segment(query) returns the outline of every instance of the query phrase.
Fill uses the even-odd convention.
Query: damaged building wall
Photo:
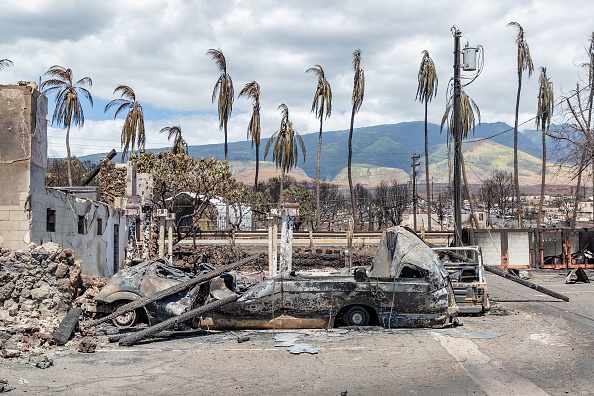
[[[119,270],[125,260],[126,232],[126,220],[123,210],[103,203],[84,198],[77,198],[76,196],[48,188],[46,194],[33,196],[31,203],[35,209],[32,213],[32,223],[30,241],[40,245],[46,242],[54,242],[65,248],[72,248],[82,261],[82,273],[86,275],[109,277]]]
[[[127,235],[126,221],[123,210],[88,199],[78,198],[70,193],[46,188],[45,179],[47,164],[47,98],[38,91],[35,83],[19,83],[18,85],[0,86],[0,161],[0,246],[5,249],[16,250],[25,249],[31,243],[40,244],[51,241],[59,244],[65,248],[72,248],[78,258],[82,260],[82,272],[87,275],[110,276],[119,269],[124,260]]]
[[[31,196],[45,192],[45,174],[47,166],[47,98],[38,91],[35,83],[22,83],[18,85],[0,86],[0,161],[0,236],[0,245],[10,249],[19,249],[24,247],[28,242],[30,227]]]

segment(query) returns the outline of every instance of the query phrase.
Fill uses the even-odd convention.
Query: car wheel
[[[116,317],[116,318],[112,319],[112,322],[115,326],[124,328],[133,326],[136,322],[137,320],[137,316],[136,309],[132,311],[128,312]],[[124,302],[117,305],[115,310],[114,311],[120,306],[124,305],[127,302]]]
[[[345,313],[343,319],[346,325],[351,326],[367,326],[370,321],[370,315],[368,311],[364,308],[360,306],[353,306]]]

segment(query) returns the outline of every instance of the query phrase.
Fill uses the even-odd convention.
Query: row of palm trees
[[[277,169],[281,169],[281,180],[280,187],[282,192],[284,175],[297,166],[300,150],[305,162],[306,152],[304,143],[300,135],[295,129],[289,117],[289,108],[284,102],[277,107],[281,112],[281,119],[279,128],[271,137],[266,144],[264,152],[264,160],[272,147],[272,159]],[[331,116],[332,106],[332,90],[321,65],[318,64],[306,70],[306,73],[313,73],[317,78],[317,84],[312,103],[311,110],[320,122],[318,141],[316,169],[316,226],[321,225],[320,194],[320,172],[323,126],[323,120]],[[219,128],[224,131],[225,146],[225,160],[228,160],[227,135],[227,125],[232,112],[234,97],[234,91],[232,79],[227,70],[227,64],[223,52],[219,49],[211,49],[206,52],[216,63],[221,74],[218,78],[213,89],[212,102],[216,102],[219,120]],[[352,210],[356,219],[355,193],[353,188],[351,167],[352,155],[352,137],[355,115],[359,110],[362,104],[364,95],[364,73],[361,67],[361,52],[358,48],[353,54],[354,84],[352,99],[352,108],[350,130],[348,144],[349,148],[348,157],[348,175]],[[253,108],[251,117],[247,129],[247,138],[252,140],[252,145],[256,150],[256,165],[254,185],[254,198],[257,194],[259,163],[259,151],[261,135],[260,110],[260,86],[255,80],[244,85],[238,97],[245,97],[252,100]]]
[[[514,135],[514,184],[518,207],[518,226],[522,229],[522,215],[519,184],[518,141],[519,108],[523,76],[526,71],[530,77],[534,69],[528,44],[525,39],[523,26],[516,22],[511,22],[507,25],[517,29],[516,41],[517,49],[517,64],[518,86],[515,110]],[[538,101],[536,118],[536,127],[542,130],[542,147],[541,190],[539,206],[538,227],[542,224],[542,209],[544,198],[544,192],[546,180],[546,137],[553,113],[554,105],[553,85],[547,75],[546,68],[542,66],[539,81]],[[427,202],[431,202],[429,182],[429,172],[427,107],[437,92],[438,80],[435,65],[427,50],[424,50],[418,75],[418,86],[416,98],[424,104],[425,108],[425,174],[426,180]],[[469,131],[475,129],[475,113],[480,124],[480,111],[477,105],[462,88],[460,100],[461,132],[463,138],[467,138]],[[448,102],[441,123],[441,129],[447,124],[449,133],[454,131],[453,118],[453,96]],[[467,195],[472,196],[467,181],[464,162],[462,157],[463,177]],[[431,229],[431,216],[428,216],[428,228]],[[470,201],[472,213],[472,197]]]
[[[86,98],[92,107],[94,102],[92,96],[87,87],[92,87],[92,80],[88,77],[83,77],[75,82],[72,70],[55,64],[45,74],[46,78],[41,84],[40,89],[45,94],[55,94],[55,107],[51,123],[66,128],[67,167],[69,184],[72,186],[70,136],[71,125],[82,129],[85,120],[81,97]],[[121,132],[122,162],[130,152],[136,148],[144,150],[146,141],[145,124],[142,106],[136,97],[134,90],[126,85],[120,85],[113,91],[114,95],[119,93],[120,97],[112,100],[105,106],[104,113],[115,107],[114,120],[122,113],[126,113]],[[187,152],[187,145],[182,136],[181,128],[177,126],[161,128],[160,133],[168,133],[168,140],[174,139],[172,150],[176,153]]]
[[[44,74],[48,77],[40,86],[44,94],[55,93],[55,108],[51,123],[66,128],[66,141],[69,184],[72,184],[70,165],[71,152],[69,142],[71,125],[82,128],[84,124],[84,114],[80,98],[85,97],[93,107],[92,95],[87,88],[92,86],[92,81],[88,76],[74,81],[72,70],[55,64]],[[145,149],[145,128],[142,107],[131,87],[120,84],[113,93],[121,96],[105,105],[105,112],[115,107],[114,120],[122,113],[127,112],[121,132],[122,161],[133,148]],[[270,137],[264,151],[264,160],[272,147],[272,160],[283,176],[297,165],[299,147],[305,160],[306,153],[302,138],[294,128],[289,116],[289,109],[283,102],[278,108],[281,112],[280,128]],[[216,102],[220,128],[224,133],[224,159],[228,162],[228,123],[231,116],[234,99],[233,81],[227,70],[227,62],[221,49],[211,49],[206,52],[217,64],[220,74],[213,89],[212,102]],[[332,90],[321,65],[317,64],[305,72],[314,74],[317,78],[311,109],[320,123],[316,165],[316,224],[320,225],[320,172],[323,126],[323,120],[331,116],[332,108]],[[426,49],[422,54],[418,77],[417,100],[424,104],[425,116],[425,172],[427,187],[427,201],[431,202],[429,183],[428,121],[427,117],[428,105],[436,95],[438,87],[438,78],[434,62]],[[352,211],[356,220],[357,216],[356,196],[352,180],[352,141],[355,115],[359,112],[364,99],[365,79],[362,63],[361,51],[357,49],[353,53],[352,67],[354,72],[351,119],[348,142],[348,177]],[[519,198],[518,161],[517,148],[519,106],[523,73],[528,72],[529,78],[533,71],[533,64],[522,26],[516,22],[511,22],[507,25],[517,28],[518,89],[516,101],[514,133],[514,177],[516,194]],[[552,84],[546,74],[546,68],[541,68],[540,87],[538,96],[537,127],[542,129],[543,152],[541,196],[541,206],[544,193],[546,158],[546,147],[545,138],[552,114],[554,102]],[[261,86],[254,80],[245,85],[238,96],[252,100],[253,110],[247,129],[247,135],[256,151],[256,165],[254,183],[254,198],[257,192],[259,169],[259,152],[261,136],[260,107]],[[480,124],[480,110],[462,89],[461,100],[462,134],[465,139],[469,131],[475,127],[475,112]],[[168,139],[174,141],[172,150],[177,153],[187,153],[187,146],[179,126],[164,127],[160,132],[168,134]],[[448,125],[448,131],[453,131],[452,122],[453,101],[449,100],[440,126]],[[13,65],[9,59],[1,59],[0,69]],[[519,210],[519,223],[521,227],[521,210]],[[432,229],[430,216],[428,228]]]

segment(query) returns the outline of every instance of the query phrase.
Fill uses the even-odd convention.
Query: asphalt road
[[[294,334],[297,344],[305,343],[317,349],[317,353],[292,354],[274,338],[291,338],[290,332],[255,331],[214,333],[202,336],[144,342],[131,348],[108,343],[106,337],[100,337],[96,353],[86,354],[75,351],[81,339],[74,339],[64,347],[47,351],[54,364],[46,369],[35,368],[23,360],[0,360],[0,378],[6,379],[13,388],[10,395],[42,395],[65,394],[112,395],[380,395],[594,395],[594,303],[594,284],[564,285],[564,273],[538,271],[532,281],[571,297],[568,304],[491,274],[487,274],[493,308],[489,315],[462,318],[463,326],[444,329],[343,329],[339,331],[303,331]],[[238,343],[236,336],[248,336],[250,341]]]

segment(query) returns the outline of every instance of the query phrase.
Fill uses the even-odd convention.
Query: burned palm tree
[[[182,136],[182,131],[180,126],[173,126],[169,127],[165,127],[160,130],[160,133],[168,133],[168,140],[171,140],[173,138],[172,152],[175,154],[187,154],[187,145],[185,141]]]
[[[258,189],[259,163],[259,151],[261,139],[260,105],[260,95],[261,93],[259,84],[255,81],[246,84],[239,94],[239,97],[244,97],[252,99],[253,105],[252,114],[247,129],[247,139],[251,138],[252,146],[253,148],[255,145],[255,170],[253,202],[253,207],[255,209]],[[255,229],[255,218],[252,214],[252,229]]]
[[[328,118],[331,114],[332,108],[332,94],[331,87],[325,76],[322,66],[316,64],[315,67],[307,69],[306,73],[314,73],[318,78],[317,85],[312,104],[311,112],[315,113],[320,122],[317,153],[316,172],[316,227],[320,227],[321,221],[320,196],[320,173],[321,155],[322,143],[323,121],[324,118]]]
[[[293,129],[293,125],[289,118],[289,108],[283,103],[277,108],[281,110],[281,120],[279,129],[271,137],[266,144],[264,154],[265,159],[272,146],[272,151],[273,161],[277,169],[281,168],[280,197],[282,202],[282,196],[284,176],[292,169],[297,166],[299,155],[299,146],[301,149],[304,163],[306,156],[306,150],[303,140],[297,131]]]
[[[7,67],[11,67],[13,66],[13,62],[11,60],[7,59],[0,59],[0,70],[1,70]]]
[[[82,105],[80,99],[81,95],[87,98],[87,99],[93,107],[93,101],[91,93],[83,86],[92,86],[92,80],[88,77],[84,77],[78,81],[74,82],[73,74],[72,70],[58,65],[54,65],[44,74],[50,78],[41,83],[40,88],[44,94],[55,93],[55,107],[52,119],[52,124],[66,127],[67,168],[69,185],[72,186],[71,156],[71,152],[69,140],[70,134],[70,129],[72,125],[82,128],[84,124],[84,114]]]
[[[352,106],[350,126],[348,142],[348,162],[347,166],[350,195],[353,217],[355,221],[354,229],[358,229],[357,218],[358,220],[357,210],[355,190],[353,186],[352,177],[352,140],[355,114],[359,112],[364,99],[365,83],[365,78],[363,69],[361,69],[361,62],[362,62],[360,49],[358,49],[353,52],[353,59],[352,64],[354,72],[354,82],[352,96]]]
[[[518,130],[519,108],[523,73],[528,71],[528,76],[530,77],[534,69],[528,44],[525,40],[524,35],[524,30],[520,24],[516,22],[511,22],[507,25],[517,28],[516,42],[517,48],[517,64],[518,86],[515,111],[514,138],[514,175],[515,191],[518,213],[518,227],[522,229],[522,211],[520,195],[519,182],[518,146]]]
[[[211,49],[206,52],[216,62],[221,73],[213,89],[212,98],[213,103],[217,102],[218,107],[217,108],[219,120],[219,128],[223,130],[224,134],[224,150],[225,160],[228,161],[228,145],[227,141],[228,133],[227,127],[228,121],[231,115],[234,98],[234,91],[232,79],[227,70],[225,57],[220,49]]]
[[[546,68],[542,67],[540,69],[538,100],[536,119],[536,127],[542,131],[542,156],[541,179],[541,184],[538,215],[537,220],[537,228],[540,228],[543,220],[542,216],[546,177],[546,138],[554,108],[554,101],[553,86],[546,73]]]
[[[431,230],[431,204],[429,166],[428,132],[428,104],[433,98],[436,95],[438,86],[438,79],[434,62],[429,55],[428,51],[424,49],[418,75],[418,86],[416,98],[424,104],[424,127],[425,149],[425,171],[427,198],[428,222],[428,229]]]
[[[117,107],[114,116],[114,121],[120,113],[128,111],[122,127],[121,134],[122,160],[123,162],[129,150],[134,150],[135,146],[140,150],[145,148],[145,128],[143,110],[141,105],[136,99],[135,92],[131,87],[124,85],[120,85],[113,90],[114,94],[119,92],[121,97],[111,101],[105,106],[104,113],[113,107]]]
[[[462,88],[460,91],[460,116],[461,136],[463,139],[467,138],[469,130],[474,133],[477,119],[480,125],[481,120],[480,109],[476,104],[466,93]],[[448,134],[452,138],[453,131],[455,130],[454,105],[454,98],[451,97],[444,112],[440,126],[440,130],[443,130],[443,127],[447,125]],[[479,222],[475,215],[474,207],[473,196],[468,183],[465,165],[465,160],[461,151],[462,156],[461,160],[462,172],[466,192],[469,198],[471,213],[474,223],[478,227]]]

